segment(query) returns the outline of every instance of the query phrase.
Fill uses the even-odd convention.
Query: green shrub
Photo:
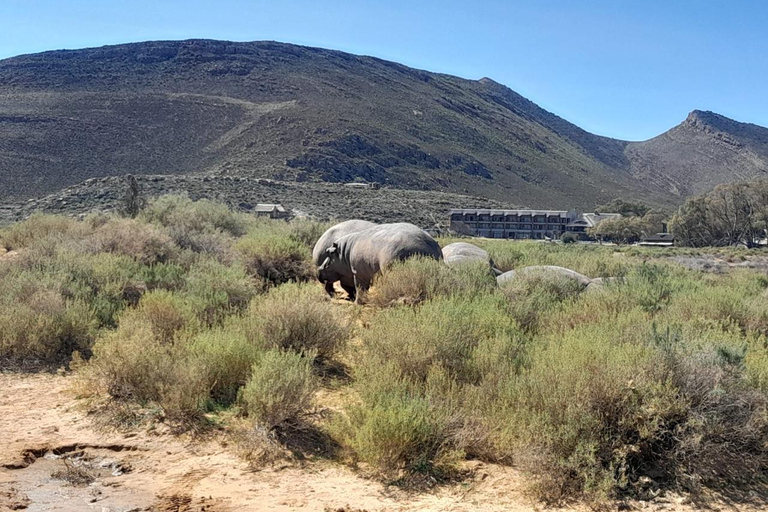
[[[529,367],[506,381],[499,401],[488,404],[497,452],[515,459],[519,465],[538,477],[537,494],[546,501],[555,502],[578,493],[600,498],[613,496],[635,478],[646,463],[652,463],[675,424],[684,417],[685,404],[676,397],[676,391],[667,380],[653,349],[641,341],[648,335],[637,317],[624,319],[620,324],[606,323],[582,327],[532,349]]]
[[[311,359],[293,353],[270,349],[262,354],[252,368],[251,377],[243,388],[240,397],[247,415],[257,424],[268,429],[273,429],[298,422],[312,407],[314,394],[318,384],[312,372]]]
[[[136,309],[127,310],[120,319],[121,326],[127,322],[140,322],[146,324],[152,331],[158,342],[166,344],[173,343],[178,334],[188,335],[198,332],[201,326],[193,307],[183,296],[164,290],[155,290],[144,295]]]
[[[414,305],[432,298],[456,296],[468,299],[477,296],[495,293],[496,286],[495,276],[486,262],[473,262],[454,267],[448,267],[443,262],[428,258],[417,257],[401,262],[397,262],[375,279],[369,298],[370,302],[381,307],[402,304]]]
[[[560,240],[565,244],[572,244],[577,242],[581,239],[580,238],[576,233],[570,232],[566,232],[561,235]]]
[[[759,375],[764,373],[764,344],[753,339],[748,345],[738,333],[724,333],[718,329],[705,331],[689,328],[669,330],[657,337],[672,384],[676,387],[679,397],[686,405],[686,417],[674,430],[675,442],[667,452],[658,454],[666,473],[679,486],[689,491],[697,491],[704,485],[713,488],[726,488],[734,486],[748,486],[762,483],[761,471],[768,463],[768,453],[765,449],[768,438],[768,400],[759,380]]]
[[[221,322],[226,316],[243,311],[247,306],[250,300],[261,291],[263,285],[249,276],[242,266],[235,264],[227,266],[211,258],[201,258],[190,267],[186,279],[185,292],[200,318],[208,325],[213,325]]]
[[[48,215],[36,213],[24,221],[13,224],[0,231],[0,243],[6,250],[19,250],[43,239],[53,237],[60,240],[73,237],[80,237],[88,232],[88,227],[84,224],[66,216]]]
[[[6,304],[0,312],[0,359],[22,364],[30,362],[55,363],[67,362],[71,354],[75,351],[87,353],[90,349],[95,334],[96,320],[92,312],[86,304],[78,301],[65,301],[55,292],[42,291],[32,297],[24,304]]]
[[[520,327],[529,332],[535,332],[539,330],[543,321],[552,317],[556,308],[565,306],[567,302],[573,300],[584,290],[584,286],[579,281],[557,274],[531,272],[527,274],[520,275],[515,279],[501,285],[500,289],[503,295],[508,299],[510,315],[515,319]]]
[[[289,233],[291,238],[304,245],[311,250],[319,239],[325,232],[336,223],[330,222],[320,222],[309,220],[295,219],[289,223]]]
[[[139,315],[123,316],[117,330],[106,332],[94,345],[93,356],[86,365],[80,367],[81,388],[88,390],[95,395],[107,393],[113,398],[122,400],[131,399],[145,405],[154,403],[160,406],[172,420],[185,420],[198,417],[208,401],[209,380],[202,366],[189,359],[183,343],[167,343],[160,339],[152,325]]]
[[[138,273],[138,279],[145,284],[148,289],[162,289],[172,291],[176,291],[181,289],[185,286],[186,280],[186,270],[181,266],[175,263],[160,263],[141,267]]]
[[[246,319],[250,338],[262,342],[266,347],[271,348],[292,350],[301,354],[314,354],[323,359],[333,358],[350,336],[349,329],[340,319],[333,306],[320,287],[313,284],[286,284],[271,290],[268,294],[253,301]]]
[[[364,404],[354,404],[348,407],[346,417],[338,419],[335,429],[343,444],[353,451],[355,458],[370,465],[381,476],[390,480],[406,476],[410,473],[425,473],[434,475],[448,472],[460,455],[450,448],[447,417],[431,405],[427,397],[421,395],[404,379],[397,377],[396,369],[390,369],[359,377],[365,380]]]
[[[113,218],[96,228],[93,233],[88,239],[88,253],[114,253],[128,256],[143,264],[148,265],[170,261],[176,254],[178,249],[169,236],[159,228],[153,225],[131,219]]]
[[[66,362],[73,351],[88,352],[93,341],[97,324],[96,316],[87,303],[76,298],[68,299],[62,295],[60,283],[48,276],[28,271],[18,270],[4,276],[0,283],[0,359],[19,363],[32,362],[55,363]]]
[[[260,352],[260,347],[250,341],[242,330],[221,328],[202,332],[191,339],[187,348],[191,360],[204,369],[211,399],[216,405],[227,406],[233,404],[236,400],[239,389],[245,384],[251,373],[252,366],[258,359]]]
[[[185,196],[179,195],[166,195],[153,200],[140,214],[141,219],[167,227],[172,237],[183,247],[188,247],[182,242],[192,234],[224,232],[234,237],[243,236],[255,219],[244,214],[233,212],[226,205],[203,199],[194,201]]]
[[[495,296],[471,301],[458,298],[436,299],[425,303],[414,311],[409,308],[396,308],[380,313],[361,334],[364,349],[361,350],[359,365],[373,368],[386,364],[393,364],[402,376],[424,382],[433,366],[444,367],[457,382],[477,382],[480,377],[477,360],[487,357],[481,352],[489,349],[488,340],[503,340],[502,347],[495,355],[501,356],[496,365],[507,369],[505,357],[511,357],[513,361],[521,351],[525,340],[505,311],[503,301]]]
[[[270,285],[276,286],[284,283],[306,281],[314,278],[314,272],[310,263],[311,255],[308,247],[286,235],[272,234],[261,234],[257,232],[241,238],[236,244],[236,249],[240,252],[242,260],[250,273],[258,277]]]
[[[418,473],[440,476],[450,471],[465,452],[477,453],[487,445],[487,432],[477,426],[475,402],[470,400],[474,388],[482,386],[492,389],[501,377],[517,372],[524,360],[525,340],[505,312],[502,299],[491,296],[468,301],[457,298],[433,299],[416,308],[394,308],[381,312],[361,334],[362,342],[354,356],[354,387],[360,399],[346,408],[347,417],[336,422],[335,434],[359,459],[372,465],[385,478]]]

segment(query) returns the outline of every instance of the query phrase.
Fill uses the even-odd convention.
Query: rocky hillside
[[[691,113],[684,122],[665,133],[648,141],[627,144],[626,153],[634,176],[681,196],[703,193],[722,183],[768,176],[768,129],[752,124],[740,123],[712,112],[704,112],[696,110]]]
[[[410,222],[425,228],[448,228],[448,211],[452,208],[514,208],[514,204],[500,202],[490,199],[442,192],[385,188],[375,189],[326,183],[296,182],[283,182],[260,178],[188,175],[144,175],[136,177],[143,195],[149,199],[166,194],[182,194],[194,199],[210,199],[224,203],[235,209],[249,212],[257,203],[281,203],[296,216],[307,216],[322,220],[358,218],[380,223],[393,222]],[[45,196],[24,201],[0,203],[0,226],[23,219],[36,212],[82,216],[95,211],[113,211],[123,207],[127,186],[124,179],[115,176],[89,179]]]
[[[617,197],[640,199],[662,205],[675,204],[684,195],[723,180],[766,172],[766,132],[713,115],[691,114],[694,118],[714,117],[695,135],[691,120],[658,138],[639,145],[593,135],[554,115],[491,79],[470,80],[413,69],[375,58],[272,42],[239,43],[203,40],[142,43],[26,55],[0,61],[0,202],[12,202],[51,193],[91,178],[128,174],[260,178],[299,183],[377,182],[390,187],[481,196],[520,206],[589,208]]]

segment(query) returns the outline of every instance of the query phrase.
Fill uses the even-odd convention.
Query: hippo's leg
[[[347,293],[349,297],[349,300],[354,301],[355,301],[356,297],[356,290],[354,285],[350,286],[342,281],[341,286]]]
[[[329,295],[332,299],[335,295],[334,283],[331,281],[326,281],[324,285],[325,290]]]
[[[356,273],[354,277],[355,289],[355,303],[358,304],[360,303],[360,297],[363,292],[367,291],[370,286],[370,282],[358,278]]]

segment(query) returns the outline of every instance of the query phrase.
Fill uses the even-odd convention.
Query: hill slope
[[[508,203],[541,207],[586,207],[618,197],[645,199],[657,204],[674,204],[699,181],[691,169],[672,166],[687,154],[675,138],[636,144],[593,135],[554,115],[490,79],[470,80],[417,70],[375,58],[272,42],[238,43],[202,40],[139,43],[81,50],[48,52],[0,60],[0,200],[17,200],[52,192],[88,178],[126,174],[213,174],[301,181],[343,182],[363,179],[396,187],[481,195]],[[722,165],[749,160],[753,164],[738,171],[745,175],[765,169],[765,139],[758,134],[742,142],[756,157],[724,161]]]
[[[691,113],[684,122],[665,133],[646,142],[627,144],[626,152],[633,175],[682,196],[705,192],[722,183],[768,176],[768,129],[752,124],[740,123],[712,112],[704,112],[696,110]]]

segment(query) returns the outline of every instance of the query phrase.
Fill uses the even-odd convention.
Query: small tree
[[[123,215],[134,219],[144,207],[146,202],[138,182],[134,176],[129,174],[125,176],[126,189],[124,198],[124,202],[122,211]]]
[[[636,242],[646,235],[648,230],[648,226],[642,218],[636,217],[622,217],[614,219],[607,219],[602,221],[594,227],[589,230],[589,236],[603,240],[626,244]]]

